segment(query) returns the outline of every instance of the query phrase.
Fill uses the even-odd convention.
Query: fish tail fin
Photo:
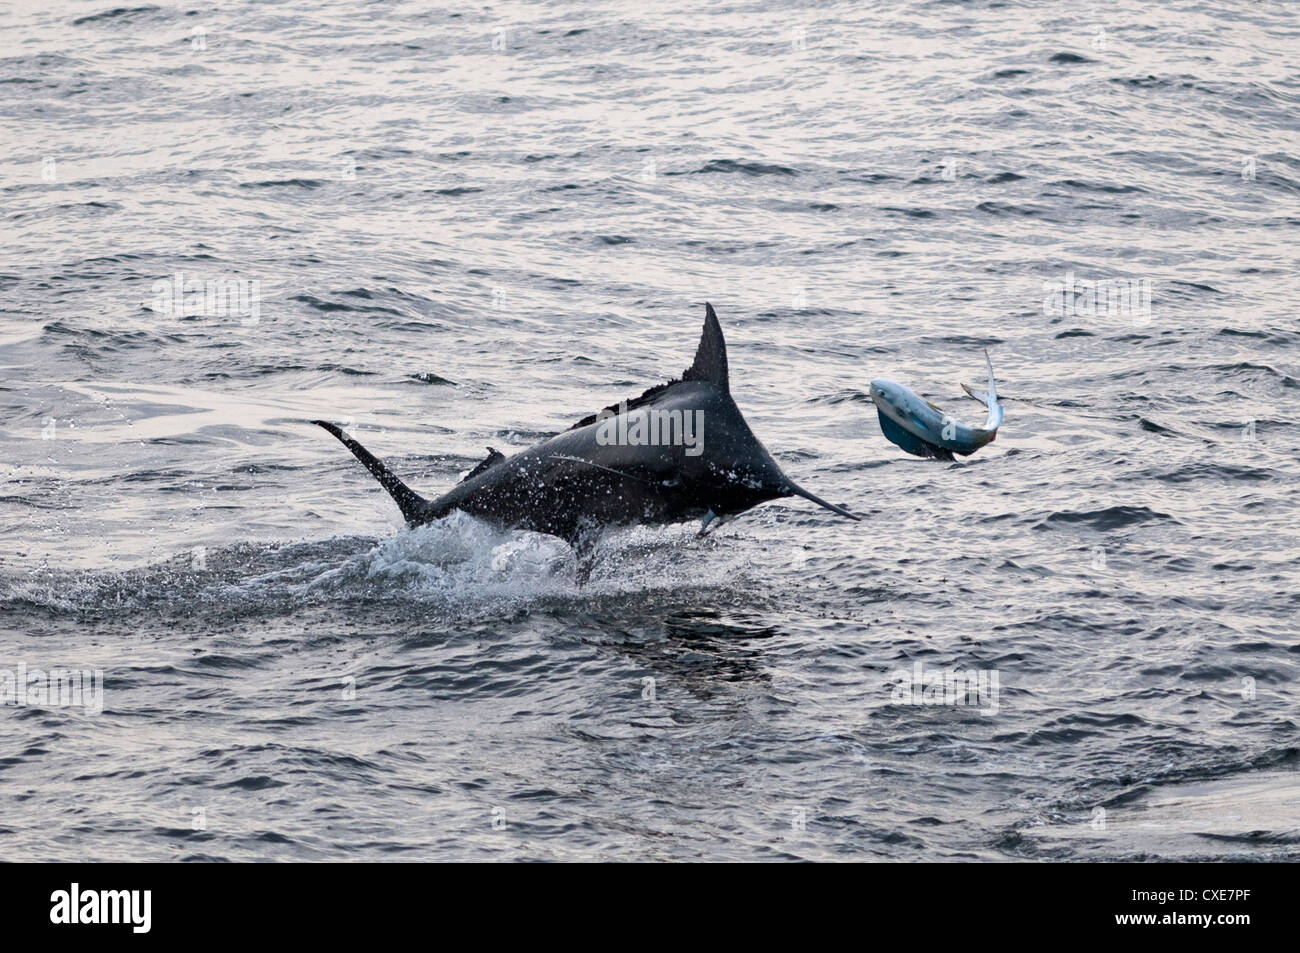
[[[986,364],[988,372],[987,385],[987,391],[978,391],[971,384],[962,383],[962,387],[968,395],[985,405],[989,412],[989,416],[984,428],[986,432],[995,433],[1003,420],[1003,411],[998,399],[993,369],[987,349],[985,349]],[[990,436],[987,440],[991,441],[994,437]]]
[[[986,363],[988,374],[988,389],[986,395],[988,399],[985,403],[990,409],[998,403],[998,398],[995,379],[990,356],[986,347],[984,351],[986,359]]]
[[[987,349],[985,349],[986,364],[988,369],[987,390],[983,391],[977,390],[974,385],[962,382],[961,386],[968,395],[988,407],[996,403],[998,399],[993,371]]]
[[[408,525],[417,525],[428,517],[430,509],[429,502],[411,489],[379,460],[358,442],[346,434],[342,429],[327,421],[314,420],[310,422],[321,427],[338,439],[366,468],[392,497],[399,507]]]

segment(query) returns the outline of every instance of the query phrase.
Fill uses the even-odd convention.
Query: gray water
[[[48,859],[1294,859],[1300,856],[1296,505],[1300,380],[1296,227],[1300,224],[1300,14],[1284,2],[783,4],[286,2],[172,6],[18,2],[0,7],[0,447],[0,670],[100,669],[104,704],[0,706],[0,857]],[[336,419],[426,494],[447,489],[493,445],[510,453],[682,371],[695,351],[706,299],[716,305],[730,348],[732,392],[752,427],[797,482],[866,516],[854,524],[798,500],[769,503],[699,541],[694,526],[631,530],[606,539],[591,585],[578,589],[565,544],[458,518],[409,532],[381,488],[310,417]],[[1007,418],[995,444],[956,464],[909,458],[881,437],[867,382],[891,376],[972,423],[984,415],[958,384],[982,379],[984,347],[996,366]],[[976,705],[900,704],[893,677],[917,664],[997,675],[998,693]],[[168,289],[181,280],[246,282],[237,306],[175,308]],[[1112,305],[1051,299],[1066,276],[1134,291]]]

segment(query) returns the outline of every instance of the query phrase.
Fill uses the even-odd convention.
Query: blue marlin
[[[809,492],[788,478],[748,426],[731,395],[726,345],[714,309],[707,302],[704,328],[693,364],[678,379],[651,388],[641,395],[580,420],[569,429],[510,457],[489,448],[489,455],[458,484],[439,496],[426,498],[413,491],[382,462],[331,422],[313,421],[341,441],[392,496],[410,527],[426,524],[459,510],[501,528],[533,530],[569,541],[577,557],[579,584],[588,577],[596,544],[607,528],[637,525],[661,525],[700,519],[700,535],[763,502],[796,495],[850,520],[860,517]],[[662,421],[700,422],[692,440],[630,441],[623,436],[640,431],[651,412]]]
[[[988,407],[988,416],[983,428],[972,428],[958,421],[939,407],[901,384],[882,378],[870,381],[870,394],[877,409],[882,432],[892,442],[908,453],[927,458],[951,461],[954,454],[969,455],[993,441],[1003,420],[1003,409],[998,400],[991,361],[985,349],[988,372],[987,391],[978,391],[968,384],[961,384],[967,394]]]

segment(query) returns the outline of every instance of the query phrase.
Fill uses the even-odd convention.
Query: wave
[[[1051,528],[1058,525],[1077,525],[1101,531],[1111,531],[1125,527],[1160,521],[1178,522],[1175,517],[1144,506],[1117,505],[1094,510],[1064,510],[1053,512],[1037,524],[1035,528]]]
[[[124,614],[209,617],[213,621],[291,613],[305,609],[348,608],[366,611],[380,604],[399,614],[423,615],[432,608],[457,617],[498,617],[533,606],[588,603],[612,596],[658,592],[678,594],[709,588],[730,588],[745,577],[738,558],[710,558],[704,567],[690,557],[689,534],[636,528],[604,539],[590,582],[580,589],[574,581],[575,559],[567,543],[545,534],[499,530],[458,511],[431,525],[401,530],[389,538],[340,537],[301,543],[242,544],[192,552],[137,569],[116,571],[46,569],[0,575],[0,613],[117,618]]]

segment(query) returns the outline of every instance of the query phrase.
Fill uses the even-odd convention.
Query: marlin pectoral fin
[[[583,465],[607,472],[623,478],[649,484],[654,482],[643,477],[575,456],[557,454],[553,454],[547,459],[560,460]]]

